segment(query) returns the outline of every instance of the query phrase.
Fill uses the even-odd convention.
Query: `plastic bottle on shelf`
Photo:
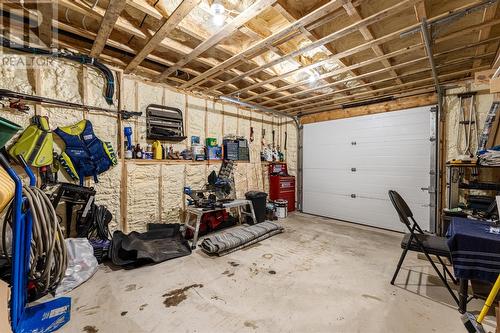
[[[157,160],[161,160],[162,158],[162,146],[160,142],[161,141],[156,140],[152,145],[153,159]]]
[[[141,148],[139,143],[138,142],[135,148],[135,158],[138,159],[143,159],[143,152],[142,148]]]
[[[150,160],[153,159],[152,145],[151,144],[147,144],[145,152],[143,154],[143,158],[146,159]]]

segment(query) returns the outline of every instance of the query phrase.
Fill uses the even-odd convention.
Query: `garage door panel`
[[[402,232],[407,231],[404,226],[400,221],[396,212],[389,199],[385,200],[376,200],[359,197],[353,198],[346,196],[329,194],[314,192],[304,192],[304,204],[308,206],[311,210],[306,212],[322,216],[333,217],[337,219],[368,225],[375,225],[378,227]],[[417,221],[424,221],[428,219],[428,207],[421,204],[407,202],[411,208]]]
[[[405,199],[424,229],[429,229],[429,193],[420,189],[429,186],[430,178],[430,107],[400,111],[305,125],[304,130],[304,212],[395,230],[402,231],[404,226],[400,223],[388,197],[388,190],[393,189],[399,192]]]
[[[391,183],[396,185],[374,184],[369,184],[369,183],[353,188],[350,181],[338,182],[332,189],[326,189],[322,186],[318,179],[316,179],[307,187],[312,191],[320,193],[339,195],[349,197],[354,193],[357,197],[370,198],[380,200],[388,200],[388,190],[396,190],[402,195],[408,203],[413,203],[417,205],[421,205],[428,204],[428,193],[421,190],[421,187],[416,187],[412,184],[407,185],[395,182]]]
[[[316,152],[304,152],[304,156],[314,159],[316,155],[330,154],[348,154],[346,153],[360,154],[366,158],[373,156],[383,155],[386,156],[393,157],[394,149],[398,149],[398,156],[405,156],[409,157],[416,156],[428,156],[430,152],[429,146],[427,147],[429,140],[423,140],[407,142],[400,140],[397,142],[375,142],[359,143],[355,146],[348,144],[336,143],[338,144],[316,144],[317,150]]]
[[[372,192],[379,193],[384,189],[388,190],[394,188],[395,186],[414,189],[415,188],[420,189],[429,185],[429,179],[428,175],[422,175],[422,172],[411,175],[404,174],[400,169],[395,169],[393,173],[388,170],[379,171],[381,173],[372,174],[371,170],[359,169],[355,172],[347,169],[310,169],[304,170],[304,176],[308,181],[308,187],[314,189],[323,187],[325,182],[331,179],[336,179],[334,189],[345,191],[352,193],[352,190],[370,192],[371,187],[376,189]],[[353,183],[357,185],[353,188]]]
[[[362,166],[367,164],[383,168],[390,168],[394,169],[401,168],[414,168],[416,164],[420,165],[425,157],[424,155],[418,156],[410,156],[397,159],[393,159],[388,156],[373,156],[369,158],[366,158],[357,154],[352,156],[348,160],[347,158],[333,157],[329,154],[316,154],[310,161],[311,163],[311,167],[321,166],[323,168],[348,168]],[[304,160],[308,159],[308,155],[304,154]]]
[[[313,142],[317,144],[322,143],[328,144],[333,142],[350,144],[355,141],[356,143],[360,144],[368,142],[379,142],[383,141],[392,142],[396,140],[404,139],[405,141],[412,140],[420,140],[425,133],[425,131],[417,130],[412,130],[414,124],[411,126],[407,126],[401,125],[406,127],[405,129],[389,130],[385,128],[376,128],[364,129],[354,128],[349,131],[341,131],[337,128],[332,128],[326,137],[320,134],[321,132],[314,133],[314,136],[309,138],[304,138],[304,143],[308,143]],[[342,126],[352,126],[352,124],[347,123]],[[408,130],[412,131],[409,134]],[[310,132],[313,133],[314,129]]]

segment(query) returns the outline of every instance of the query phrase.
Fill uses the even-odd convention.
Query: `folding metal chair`
[[[457,281],[453,276],[446,266],[442,258],[448,258],[451,262],[451,255],[445,237],[441,237],[431,234],[425,233],[418,224],[414,218],[412,212],[402,197],[396,191],[390,190],[389,195],[390,199],[398,214],[401,222],[405,224],[409,231],[403,238],[401,245],[403,250],[393,277],[390,283],[393,285],[408,251],[423,253],[426,257],[451,295],[457,304],[459,304],[459,300],[451,288],[446,277],[448,274],[455,285]],[[432,259],[429,255],[435,255],[443,268],[442,274]]]

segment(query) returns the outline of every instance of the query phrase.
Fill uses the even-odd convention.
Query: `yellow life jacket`
[[[48,117],[35,116],[31,118],[31,125],[26,128],[14,145],[10,148],[9,153],[12,157],[16,158],[18,155],[22,155],[29,165],[35,167],[39,167],[51,165],[53,162],[53,134],[49,127]]]

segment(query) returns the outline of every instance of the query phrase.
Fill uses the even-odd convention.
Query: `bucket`
[[[8,141],[20,130],[23,128],[20,126],[4,118],[0,117],[0,148],[3,148]]]
[[[286,200],[278,199],[280,200],[275,200],[274,202],[276,209],[276,216],[279,218],[285,218],[287,217],[288,209],[288,201]]]

